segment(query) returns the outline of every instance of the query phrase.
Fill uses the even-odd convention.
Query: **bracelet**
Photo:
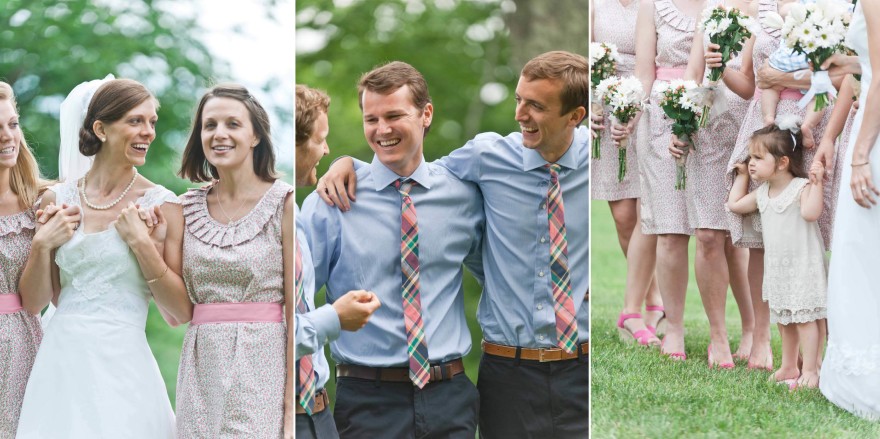
[[[855,167],[860,166],[867,165],[871,162],[868,161],[866,161],[862,163],[853,163],[852,162],[851,167]]]
[[[164,269],[161,274],[157,277],[153,279],[147,280],[147,284],[152,284],[158,281],[164,277],[168,270],[168,265],[166,264]]]

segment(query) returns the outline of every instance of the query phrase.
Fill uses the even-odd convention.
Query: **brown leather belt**
[[[321,412],[330,406],[329,397],[325,389],[321,389],[321,390],[315,393],[314,400],[314,406],[312,411],[313,415]],[[295,414],[306,414],[305,410],[297,401]]]
[[[574,353],[568,353],[559,348],[533,349],[535,348],[519,348],[520,353],[519,358],[523,360],[529,360],[543,362],[559,361],[579,358],[576,350]],[[517,358],[517,347],[499,345],[482,340],[482,347],[483,352],[490,355],[508,358]],[[589,342],[584,342],[577,347],[583,355],[589,355]]]
[[[348,377],[389,382],[411,382],[408,367],[398,368],[378,368],[349,364],[338,364],[336,368],[336,373],[337,377]],[[459,374],[464,373],[464,367],[461,359],[457,359],[440,365],[432,365],[429,369],[430,377],[429,382],[448,380]]]

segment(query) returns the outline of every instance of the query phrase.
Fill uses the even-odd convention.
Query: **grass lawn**
[[[678,437],[749,437],[772,438],[806,437],[827,438],[880,438],[880,424],[864,421],[827,402],[818,390],[789,392],[786,387],[768,383],[769,372],[747,371],[744,362],[738,362],[735,370],[710,371],[707,367],[708,322],[704,313],[693,275],[694,240],[690,245],[691,269],[685,316],[687,362],[675,362],[659,355],[659,351],[620,343],[615,323],[622,308],[626,269],[607,202],[592,202],[591,253],[592,257],[591,326],[591,438]],[[727,321],[732,351],[738,345],[740,330],[739,316],[732,294],[728,294]],[[772,329],[774,357],[777,368],[781,357],[779,334]]]

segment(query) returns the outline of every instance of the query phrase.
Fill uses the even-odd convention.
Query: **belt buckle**
[[[543,348],[540,348],[538,352],[539,354],[539,360],[537,360],[541,363],[553,361],[551,359],[547,358],[545,358],[545,354],[547,350]]]

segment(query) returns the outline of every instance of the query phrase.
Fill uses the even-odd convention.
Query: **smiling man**
[[[557,50],[532,58],[523,69],[516,89],[516,118],[521,130],[505,136],[494,133],[480,134],[454,153],[435,162],[462,180],[477,183],[483,196],[487,227],[483,255],[485,281],[477,316],[483,332],[484,343],[478,382],[480,397],[480,437],[485,439],[504,438],[586,438],[589,424],[588,343],[589,338],[588,263],[589,231],[588,210],[589,178],[588,129],[580,126],[585,117],[588,98],[588,63],[583,56]],[[343,206],[349,204],[346,192],[337,192],[333,189],[360,182],[362,167],[358,162],[357,179],[350,177],[351,161],[339,160],[318,184],[318,191],[326,202]]]
[[[460,181],[439,165],[425,163],[422,144],[432,122],[433,108],[425,79],[415,68],[403,62],[391,62],[363,75],[358,86],[365,138],[375,155],[371,164],[363,166],[356,176],[362,181],[357,193],[358,203],[345,214],[323,203],[314,192],[305,200],[300,219],[308,237],[315,269],[315,290],[326,285],[328,302],[334,303],[342,292],[358,289],[371,289],[383,304],[358,333],[342,333],[330,346],[337,368],[337,402],[334,415],[340,438],[399,438],[416,437],[473,438],[477,427],[478,391],[465,374],[461,358],[471,349],[471,339],[464,313],[462,280],[464,263],[481,279],[480,252],[484,225],[483,204],[477,185]]]

